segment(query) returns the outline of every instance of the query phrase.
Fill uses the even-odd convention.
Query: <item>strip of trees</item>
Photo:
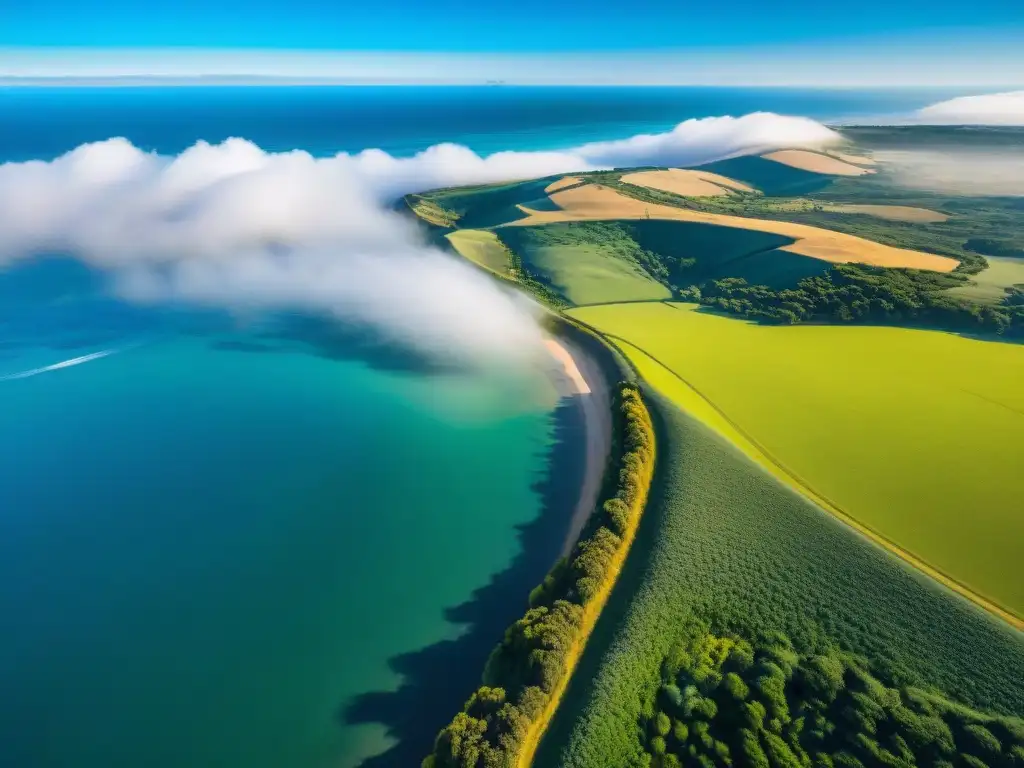
[[[728,278],[705,283],[696,292],[692,289],[681,291],[685,298],[695,298],[703,304],[720,310],[765,322],[786,324],[806,322],[918,325],[975,333],[992,333],[1015,338],[1024,338],[1024,304],[1019,303],[1014,290],[1008,290],[1005,301],[996,305],[984,305],[951,296],[945,289],[965,284],[967,278],[957,273],[942,273],[841,264],[834,266],[822,275],[801,279],[795,288],[778,290],[762,285],[752,285],[740,278]]]
[[[599,608],[598,598],[610,588],[638,524],[646,500],[654,464],[654,435],[650,415],[635,384],[619,383],[613,405],[615,421],[612,471],[606,481],[605,501],[592,516],[587,528],[569,557],[560,560],[540,585],[530,593],[528,611],[507,630],[503,639],[492,653],[483,674],[483,683],[437,737],[432,754],[423,760],[423,768],[510,768],[515,765],[525,740],[535,737],[556,688],[566,680],[593,621],[588,612]]]

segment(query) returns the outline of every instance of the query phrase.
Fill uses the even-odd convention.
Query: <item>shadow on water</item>
[[[669,512],[668,495],[668,478],[664,462],[671,454],[671,446],[677,438],[666,426],[665,410],[676,407],[644,388],[654,426],[661,464],[656,466],[649,497],[634,540],[620,574],[594,628],[553,719],[541,741],[534,759],[534,765],[547,767],[562,764],[562,751],[569,742],[578,717],[588,704],[594,691],[590,683],[596,679],[606,661],[606,653],[618,635],[637,594],[643,584],[648,582],[655,548]]]
[[[312,313],[252,310],[245,312],[173,301],[150,304],[133,303],[119,298],[109,275],[70,258],[55,256],[29,260],[0,269],[0,323],[5,351],[36,347],[65,351],[91,351],[98,347],[114,346],[126,340],[190,337],[209,340],[212,349],[253,353],[295,351],[331,360],[358,361],[382,371],[426,375],[458,372],[461,367],[455,359],[394,341],[371,327]]]
[[[541,581],[560,554],[585,473],[585,432],[582,409],[575,400],[563,400],[553,413],[554,437],[546,470],[533,488],[541,498],[541,512],[535,520],[518,528],[519,553],[505,569],[491,576],[489,583],[475,590],[469,601],[445,610],[446,620],[466,627],[462,635],[388,660],[390,668],[403,678],[398,690],[366,693],[340,706],[339,718],[344,725],[382,724],[396,743],[382,754],[364,760],[359,768],[417,767],[430,750],[437,732],[446,725],[477,687],[488,656],[503,635],[505,628],[524,613],[528,592]]]
[[[262,350],[252,348],[247,351],[278,351],[282,345],[330,360],[360,361],[377,370],[425,375],[449,373],[459,370],[459,366],[451,360],[384,337],[371,327],[339,322],[334,318],[298,313],[276,314],[257,337],[270,345]]]

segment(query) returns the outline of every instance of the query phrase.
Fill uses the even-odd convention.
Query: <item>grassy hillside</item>
[[[788,196],[808,194],[827,187],[832,181],[832,177],[792,167],[756,156],[745,156],[714,162],[700,166],[700,169],[742,181],[770,196]]]
[[[520,257],[523,266],[537,279],[549,286],[569,303],[579,305],[611,302],[670,298],[671,292],[644,269],[645,256],[626,228],[603,222],[572,222],[533,227],[503,227],[493,231],[506,246]]]
[[[620,584],[605,611],[563,707],[539,754],[535,765],[605,768],[609,766],[648,766],[640,717],[651,710],[659,687],[664,660],[677,642],[686,639],[689,621],[702,622],[716,632],[760,639],[778,632],[803,653],[841,649],[863,655],[889,684],[933,686],[973,706],[1024,713],[1024,688],[1018,671],[1024,667],[1024,646],[1018,633],[936,588],[928,580],[862,538],[768,475],[722,438],[665,399],[655,396],[660,457],[651,501]]]
[[[699,223],[651,220],[641,220],[629,223],[630,233],[640,247],[655,254],[666,265],[672,285],[683,287],[729,276],[741,277],[753,284],[763,284],[779,288],[794,286],[802,278],[822,274],[829,266],[820,260],[778,249],[793,242],[792,238],[774,234]]]
[[[977,274],[971,276],[967,285],[952,289],[949,293],[986,304],[995,305],[1005,302],[1009,289],[1015,287],[1024,287],[1024,258],[1011,258],[987,256],[988,266]]]
[[[686,305],[647,304],[595,307],[571,313],[606,334],[628,341],[668,367],[711,402],[789,473],[832,505],[949,576],[1016,613],[1024,616],[1024,582],[1018,576],[1019,545],[1024,539],[1024,519],[1019,514],[1018,455],[1013,446],[1024,444],[1024,346],[971,340],[944,333],[879,327],[761,326],[690,309]]]
[[[428,209],[438,208],[446,213],[446,225],[464,228],[486,228],[517,219],[524,215],[515,207],[521,204],[539,210],[550,210],[552,206],[544,188],[553,181],[550,177],[536,180],[471,187],[462,187],[437,190],[426,194],[409,196],[413,209],[418,205],[428,204]]]
[[[450,232],[446,236],[450,244],[461,256],[483,268],[504,277],[509,277],[511,266],[511,255],[508,250],[492,231],[484,230],[475,230],[469,229]]]

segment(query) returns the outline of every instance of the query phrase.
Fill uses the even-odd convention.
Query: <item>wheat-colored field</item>
[[[601,184],[588,184],[552,193],[549,198],[561,210],[539,211],[523,206],[517,206],[526,216],[503,226],[527,226],[564,221],[631,219],[660,219],[697,222],[777,234],[792,238],[797,242],[783,246],[784,250],[834,263],[857,263],[888,267],[903,267],[945,272],[951,271],[960,263],[952,258],[884,245],[854,236],[803,224],[751,218],[699,211],[646,202],[623,195]]]
[[[763,158],[769,160],[798,169],[820,174],[842,176],[857,176],[874,173],[873,170],[852,164],[836,157],[806,150],[780,150],[762,155]]]
[[[634,185],[672,193],[687,197],[700,197],[721,196],[729,194],[730,190],[753,192],[753,188],[743,183],[718,174],[698,170],[666,169],[667,170],[644,171],[622,175],[621,181]]]

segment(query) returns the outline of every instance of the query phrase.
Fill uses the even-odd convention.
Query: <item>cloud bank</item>
[[[582,157],[597,166],[680,165],[698,165],[723,158],[787,148],[810,148],[824,146],[842,141],[838,133],[809,118],[781,116],[770,113],[752,113],[738,118],[729,116],[686,120],[669,132],[658,134],[642,134],[623,140],[585,144],[575,151]]]
[[[960,97],[928,106],[918,111],[915,116],[915,122],[927,124],[948,125],[1024,126],[1024,90],[1004,93]]]
[[[390,208],[400,195],[444,186],[512,180],[619,165],[691,165],[740,154],[786,147],[816,146],[839,140],[838,134],[808,119],[761,113],[686,121],[667,133],[589,144],[559,152],[501,152],[483,157],[459,145],[442,144],[405,159],[376,150],[317,159],[305,152],[267,153],[248,141],[233,138],[215,146],[201,141],[174,158],[144,152],[122,138],[84,145],[54,160],[0,164],[0,263],[41,254],[67,254],[109,271],[120,294],[136,301],[182,300],[240,308],[296,308],[329,314],[430,354],[473,359],[528,354],[540,349],[540,334],[525,301],[465,264],[427,244],[420,226]]]
[[[883,151],[874,153],[874,158],[884,164],[900,186],[911,188],[959,195],[994,196],[1024,196],[1024,158],[1019,153],[983,151],[947,152],[922,151]]]

